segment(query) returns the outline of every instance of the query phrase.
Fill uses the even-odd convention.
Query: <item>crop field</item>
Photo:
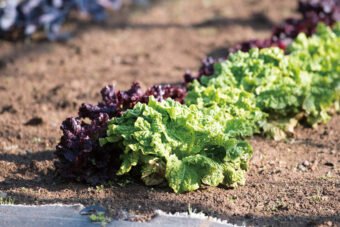
[[[81,1],[28,1],[34,2],[29,6],[13,1],[19,9],[14,21],[10,19],[13,14],[0,0],[0,203],[29,204],[37,205],[58,203],[103,206],[107,211],[107,218],[132,221],[150,221],[158,209],[168,212],[200,212],[238,225],[261,226],[340,226],[340,0],[238,0],[215,0],[85,1],[84,5],[79,5]],[[43,11],[43,17],[37,17]]]

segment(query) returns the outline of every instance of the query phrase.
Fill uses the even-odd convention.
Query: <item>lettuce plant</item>
[[[229,102],[224,99],[197,93],[208,90],[214,90],[218,93],[229,94],[229,98],[233,98],[235,88],[251,93],[255,100],[257,107],[267,114],[267,123],[259,122],[265,132],[277,139],[282,139],[286,133],[292,133],[297,121],[304,120],[311,126],[321,122],[326,122],[329,118],[329,113],[333,108],[338,109],[338,105],[340,86],[340,69],[339,65],[340,55],[340,31],[340,22],[334,25],[334,31],[320,23],[316,34],[309,38],[303,33],[287,48],[288,56],[279,48],[252,49],[248,52],[239,51],[230,55],[228,60],[214,65],[215,76],[202,76],[199,83],[195,82],[188,86],[188,96],[185,104],[193,103],[192,98],[196,99],[195,103],[201,103],[203,99],[206,106],[216,102],[220,106],[228,106]]]
[[[101,146],[118,143],[124,150],[121,156],[122,163],[118,175],[126,174],[135,166],[141,169],[141,179],[148,185],[158,185],[167,182],[176,193],[181,193],[198,189],[202,183],[207,185],[216,186],[220,184],[227,185],[242,185],[246,182],[244,175],[247,168],[247,163],[252,154],[252,150],[247,141],[240,139],[240,134],[244,133],[246,124],[245,119],[235,117],[217,106],[203,109],[196,105],[188,107],[170,99],[159,103],[150,95],[149,104],[138,103],[132,110],[127,110],[123,115],[108,122],[107,137],[100,139]]]
[[[301,106],[307,117],[307,120],[310,125],[320,122],[326,122],[330,118],[329,113],[332,108],[339,109],[338,104],[340,92],[340,37],[340,21],[334,25],[334,32],[328,27],[320,23],[317,30],[317,34],[309,38],[307,38],[305,34],[300,34],[288,49],[289,53],[290,69],[300,73],[301,79],[300,83],[304,94],[303,100]]]

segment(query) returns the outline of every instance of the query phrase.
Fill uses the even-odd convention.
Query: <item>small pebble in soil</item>
[[[333,155],[337,153],[336,152],[335,150],[331,150],[330,153],[331,154]]]
[[[100,212],[105,212],[105,208],[104,208],[100,206],[90,206],[88,207],[87,207],[81,210],[80,213],[82,215],[88,215]]]
[[[327,196],[323,196],[322,199],[324,201],[329,201],[329,197]]]
[[[309,167],[310,166],[310,162],[306,160],[307,161],[305,161],[301,164],[306,167]]]
[[[331,226],[334,224],[330,221],[328,221],[327,223],[326,221],[326,225]]]
[[[312,171],[316,170],[317,167],[319,163],[318,160],[314,160],[313,163],[314,164],[310,167]]]
[[[297,167],[297,169],[301,170],[302,171],[306,171],[306,168],[301,164],[300,163]]]

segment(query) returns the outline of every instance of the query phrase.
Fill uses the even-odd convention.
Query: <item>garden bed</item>
[[[335,116],[325,125],[321,125],[316,129],[299,127],[293,137],[281,142],[277,142],[257,136],[249,141],[254,149],[254,155],[250,162],[246,185],[235,189],[220,187],[205,187],[197,191],[179,195],[175,194],[168,188],[151,188],[144,186],[142,182],[137,182],[98,188],[78,183],[66,182],[55,174],[54,162],[55,158],[53,152],[61,134],[58,126],[66,117],[73,116],[82,102],[96,104],[100,98],[98,91],[107,84],[114,83],[118,89],[125,89],[134,81],[140,81],[144,89],[158,83],[179,83],[187,67],[194,70],[199,66],[201,58],[209,53],[219,57],[230,46],[253,37],[259,38],[268,36],[273,25],[294,14],[296,7],[296,1],[203,1],[180,1],[162,2],[154,5],[147,10],[125,9],[121,13],[113,15],[110,21],[104,26],[72,22],[68,25],[70,29],[76,28],[76,35],[70,42],[62,44],[47,43],[19,43],[1,42],[0,67],[0,191],[6,193],[17,204],[45,204],[59,202],[68,204],[79,203],[86,205],[101,205],[107,208],[112,217],[125,219],[128,212],[136,220],[142,221],[151,219],[156,208],[168,212],[187,211],[190,206],[193,210],[241,224],[245,221],[251,224],[270,224],[309,225],[313,224],[340,225],[340,173],[338,169],[340,162],[340,116]]]

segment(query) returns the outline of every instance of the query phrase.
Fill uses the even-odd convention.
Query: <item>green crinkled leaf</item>
[[[122,153],[121,158],[123,161],[119,170],[117,174],[120,175],[122,175],[130,171],[132,167],[137,165],[139,158],[139,157],[138,153],[131,152],[128,154],[123,154]]]
[[[238,186],[234,184],[234,182],[238,182],[238,185],[245,185],[245,180],[244,173],[245,175],[245,170],[236,170],[231,166],[226,164],[224,167],[223,172],[225,177],[223,183],[224,185],[233,186]]]
[[[181,193],[198,189],[202,183],[212,186],[216,186],[223,182],[224,176],[222,166],[207,157],[198,154],[196,155],[188,156],[181,160],[180,160],[174,155],[171,156],[168,161],[166,174],[166,178],[169,182],[169,186],[177,193]]]
[[[251,136],[255,132],[259,132],[259,122],[264,121],[266,116],[256,105],[254,95],[238,88],[226,86],[222,88],[211,86],[203,86],[196,81],[195,81],[189,85],[187,95],[185,99],[185,104],[189,106],[194,105],[207,112],[211,108],[219,107],[224,111],[224,115],[229,117],[231,120],[227,121],[225,125],[225,132],[229,134],[231,137],[240,136]]]

